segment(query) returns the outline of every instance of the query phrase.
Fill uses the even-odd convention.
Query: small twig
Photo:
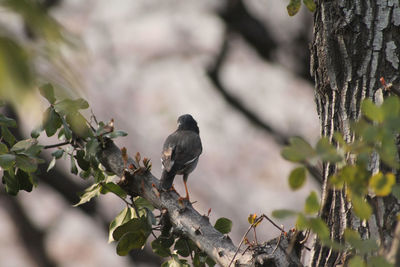
[[[261,217],[266,218],[268,221],[282,232],[285,232],[283,228],[279,226],[268,217],[267,215],[263,214],[259,217]]]
[[[285,232],[281,232],[279,236],[278,241],[274,249],[271,254],[272,255],[273,255],[279,246],[280,245],[282,234]]]
[[[257,245],[258,245],[258,242],[256,233],[256,229],[254,228],[253,227],[254,234],[254,238]]]
[[[250,246],[247,246],[245,250],[243,251],[242,255],[244,255],[250,248]]]
[[[67,145],[71,143],[68,141],[66,141],[61,143],[50,145],[44,146],[44,149],[47,149],[57,147]]]
[[[239,250],[245,239],[247,235],[254,226],[255,225],[262,221],[263,217],[260,217],[256,219],[250,226],[247,230],[243,237],[242,238],[237,249],[236,250],[234,255],[228,266],[229,267],[231,266],[233,262],[236,257]]]

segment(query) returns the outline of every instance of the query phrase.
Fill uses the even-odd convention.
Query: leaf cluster
[[[308,164],[316,166],[319,162],[336,165],[337,172],[330,176],[328,186],[337,189],[345,189],[347,201],[351,202],[354,213],[360,220],[368,220],[374,212],[368,200],[372,197],[385,197],[392,194],[398,198],[400,197],[400,185],[396,183],[396,178],[394,174],[399,168],[399,164],[397,144],[397,138],[400,131],[400,99],[396,96],[387,97],[381,105],[377,105],[368,99],[363,101],[361,106],[362,116],[359,120],[351,123],[351,130],[354,136],[344,138],[342,134],[336,132],[331,140],[323,136],[314,147],[302,138],[295,137],[290,140],[289,145],[284,148],[281,153],[284,158],[300,165],[291,171],[288,179],[290,187],[294,190],[301,188],[306,181]],[[303,212],[296,212],[288,210],[278,210],[273,213],[274,217],[283,218],[289,216],[297,216],[296,227],[301,230],[310,229],[317,234],[321,242],[338,250],[353,249],[358,253],[351,259],[350,264],[356,264],[360,261],[369,266],[377,266],[376,262],[381,263],[385,260],[378,257],[369,257],[366,262],[358,256],[364,256],[377,249],[376,241],[370,239],[364,240],[354,231],[347,229],[345,233],[345,239],[347,247],[330,239],[329,229],[325,222],[319,218],[317,214],[320,207],[318,197],[313,191],[306,200]],[[380,161],[389,171],[380,171],[372,173],[373,165]]]

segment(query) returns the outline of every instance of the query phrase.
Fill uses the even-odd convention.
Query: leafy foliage
[[[329,187],[346,190],[347,199],[352,205],[354,213],[360,220],[367,220],[371,217],[373,210],[368,200],[367,196],[385,197],[392,194],[398,198],[400,197],[400,185],[396,183],[395,175],[391,171],[379,172],[373,174],[368,166],[373,158],[380,160],[393,170],[398,170],[399,164],[397,153],[396,139],[400,130],[400,101],[397,96],[387,97],[381,106],[376,105],[370,100],[363,101],[361,108],[363,117],[350,125],[355,137],[352,142],[346,142],[343,136],[339,133],[335,133],[332,140],[325,137],[321,138],[314,147],[304,140],[298,137],[292,138],[287,146],[282,151],[282,156],[288,160],[303,165],[294,169],[289,175],[289,185],[294,190],[300,189],[306,180],[306,165],[315,165],[321,162],[336,164],[338,171],[329,178]],[[343,250],[347,248],[330,239],[329,229],[325,222],[316,215],[320,208],[318,197],[314,191],[306,199],[304,212],[296,212],[288,210],[275,210],[272,215],[280,219],[290,216],[297,216],[296,227],[300,230],[310,229],[317,234],[322,243],[337,250]],[[348,247],[356,251],[356,255],[349,262],[349,266],[390,266],[384,258],[371,256],[372,252],[378,249],[377,241],[370,239],[362,239],[356,231],[347,228],[344,235]],[[356,159],[353,164],[349,164],[346,160],[348,158]],[[301,5],[295,1],[291,1],[292,4]]]

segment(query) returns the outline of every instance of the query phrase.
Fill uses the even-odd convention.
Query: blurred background
[[[98,120],[107,121],[114,118],[116,128],[127,132],[129,136],[117,139],[117,145],[126,147],[131,156],[138,152],[152,160],[154,176],[160,177],[161,172],[160,153],[165,138],[175,130],[177,117],[188,112],[197,120],[203,144],[203,151],[197,168],[189,177],[188,186],[194,206],[200,213],[206,214],[211,209],[210,219],[213,224],[219,217],[227,217],[234,222],[230,236],[237,245],[249,225],[246,217],[253,213],[270,215],[273,210],[284,208],[301,210],[310,191],[319,186],[317,180],[310,176],[305,187],[295,193],[289,189],[287,178],[293,165],[283,160],[279,153],[290,136],[301,136],[313,144],[319,135],[318,119],[314,102],[313,84],[309,72],[309,45],[312,35],[312,14],[304,8],[295,17],[289,17],[286,10],[287,1],[275,0],[227,0],[223,1],[203,0],[162,0],[111,1],[101,0],[5,0],[0,2],[0,38],[8,38],[27,54],[32,77],[18,85],[8,80],[16,63],[7,47],[0,47],[0,94],[12,104],[2,108],[2,112],[16,117],[21,125],[14,133],[21,138],[28,138],[30,131],[41,122],[41,114],[48,106],[33,88],[45,82],[51,82],[56,86],[58,94],[85,98],[92,108],[86,114],[89,119],[92,111]],[[148,244],[143,251],[134,251],[127,257],[117,256],[114,244],[108,244],[108,225],[124,206],[123,202],[113,195],[105,195],[77,208],[71,206],[79,201],[77,194],[92,183],[69,174],[69,162],[60,162],[47,174],[45,165],[39,179],[39,186],[30,193],[21,191],[16,198],[6,195],[4,187],[0,185],[0,267],[31,266],[159,266],[162,260],[153,254]],[[279,231],[265,220],[257,231],[258,242],[266,241],[279,235]],[[175,188],[184,196],[183,180],[178,176],[175,180]],[[293,220],[275,221],[288,229],[294,226]],[[55,144],[58,140],[40,137],[43,144]],[[21,66],[16,65],[17,76],[21,74]],[[50,159],[50,152],[45,158]]]

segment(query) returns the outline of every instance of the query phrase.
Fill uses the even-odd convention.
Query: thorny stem
[[[283,228],[279,226],[268,217],[267,215],[263,214],[261,216],[255,219],[255,220],[249,227],[243,236],[235,253],[229,265],[227,266],[229,267],[231,266],[233,262],[236,257],[239,250],[245,239],[247,235],[253,227],[255,234],[255,228],[257,224],[261,222],[264,218],[266,219],[273,225],[281,231],[280,237],[282,233],[285,232]],[[278,240],[278,244],[279,246],[279,242]],[[257,243],[257,238],[256,241]],[[274,252],[276,249],[275,247],[275,249]],[[255,236],[256,238],[256,235]]]
[[[243,236],[239,244],[238,248],[237,248],[233,257],[231,261],[228,266],[229,267],[231,266],[233,262],[236,257],[239,250],[245,239],[247,235],[254,226],[255,225],[262,221],[263,217],[260,217],[256,219],[253,223],[254,224],[251,224]]]

